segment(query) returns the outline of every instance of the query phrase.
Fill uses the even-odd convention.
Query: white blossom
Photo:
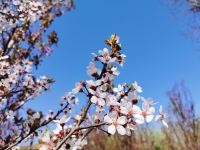
[[[106,64],[115,62],[116,60],[116,58],[113,58],[111,57],[107,48],[102,49],[104,50],[99,50],[99,52],[100,56],[98,57],[100,61]]]
[[[104,121],[109,124],[108,129],[108,133],[112,134],[112,135],[116,133],[116,130],[119,134],[124,135],[126,134],[126,130],[123,125],[125,125],[127,122],[127,118],[124,116],[117,117],[116,115],[107,115],[104,117]]]
[[[133,83],[132,82],[132,87],[139,93],[143,92],[142,91],[142,88],[140,87],[136,81]]]
[[[119,76],[120,73],[117,69],[117,67],[112,67],[111,72],[112,70],[113,75],[118,76]]]
[[[157,121],[161,121],[162,122],[164,126],[168,128],[168,124],[167,123],[164,119],[168,118],[167,117],[165,113],[163,113],[163,109],[161,105],[159,109],[159,113],[160,114],[156,115],[155,120]]]
[[[134,116],[136,123],[140,124],[144,123],[145,118],[147,123],[151,122],[154,117],[155,109],[155,108],[148,105],[146,105],[146,104],[144,101],[143,104],[145,103],[145,105],[143,105],[142,106],[142,110],[141,114],[135,114]]]
[[[78,81],[75,85],[75,87],[72,91],[74,95],[75,94],[81,92],[82,88],[82,84],[79,82]]]
[[[105,92],[101,92],[99,89],[98,87],[96,91],[90,89],[90,91],[89,89],[90,93],[94,96],[91,97],[91,102],[95,104],[97,104],[101,106],[104,106],[105,104],[105,100],[107,93]]]
[[[88,67],[87,68],[87,74],[90,76],[92,76],[98,72],[98,70],[95,63],[91,62],[90,62]]]

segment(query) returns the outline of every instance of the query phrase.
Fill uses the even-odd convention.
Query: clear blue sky
[[[37,98],[31,105],[40,110],[56,109],[62,95],[66,92],[71,90],[74,86],[75,82],[88,79],[90,78],[86,75],[86,67],[91,59],[91,53],[95,52],[104,47],[103,40],[107,38],[113,33],[117,33],[121,38],[121,42],[123,46],[123,51],[127,56],[126,62],[124,68],[120,69],[121,74],[117,82],[128,82],[137,81],[143,88],[143,95],[146,97],[150,96],[167,107],[168,99],[166,95],[166,91],[170,90],[175,83],[184,80],[186,84],[190,89],[197,105],[200,106],[200,56],[200,51],[197,50],[198,46],[195,42],[184,37],[182,33],[185,31],[184,24],[181,20],[178,20],[171,14],[170,7],[165,5],[160,0],[128,0],[124,1],[120,0],[75,0],[76,8],[75,10],[64,15],[56,20],[52,27],[58,32],[60,41],[58,46],[50,57],[46,58],[42,65],[38,70],[37,75],[48,75],[55,78],[56,82],[53,86],[51,91]]]

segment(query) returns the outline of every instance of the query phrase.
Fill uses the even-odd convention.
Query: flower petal
[[[150,107],[147,112],[147,114],[154,114],[155,112],[155,108],[154,107]]]
[[[113,120],[108,116],[110,115],[106,115],[104,118],[104,122],[108,123],[112,123]]]
[[[163,125],[168,128],[168,124],[163,120],[162,121]]]
[[[101,93],[99,93],[99,97],[104,98],[106,97],[107,93],[103,92]]]
[[[105,104],[105,100],[101,98],[98,98],[98,103],[100,106],[104,106]]]
[[[128,113],[128,109],[125,107],[121,106],[120,108],[120,112],[125,115],[129,114]]]
[[[137,105],[133,105],[133,114],[141,114],[143,112],[141,110]]]
[[[126,128],[126,135],[131,136],[131,130],[128,128]]]
[[[143,112],[144,111],[148,111],[150,106],[149,107],[149,103],[145,100],[144,102],[143,100],[142,107]]]
[[[137,124],[143,124],[144,122],[144,117],[142,115],[136,114],[134,115],[135,121]]]
[[[116,127],[119,134],[121,135],[125,135],[126,133],[126,129],[121,125],[117,125]]]
[[[156,115],[155,117],[155,121],[159,121],[161,117],[161,115]]]
[[[41,150],[49,150],[49,146],[48,145],[44,145],[44,144],[38,149]]]
[[[135,130],[136,129],[136,125],[135,125],[131,123],[127,124],[127,127],[125,127],[131,130]]]
[[[146,117],[146,121],[147,123],[151,122],[154,116],[155,115],[147,115]]]
[[[123,125],[127,123],[127,118],[124,116],[122,116],[118,118],[117,121],[118,124]]]
[[[108,133],[109,133],[113,135],[114,135],[116,131],[116,127],[114,125],[110,125],[109,127],[108,125]]]
[[[91,101],[91,102],[96,104],[98,99],[97,98],[96,96],[92,96]]]
[[[91,89],[88,89],[89,92],[93,95],[95,95],[95,91]]]

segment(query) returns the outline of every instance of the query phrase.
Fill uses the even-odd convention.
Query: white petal
[[[122,116],[118,118],[117,121],[118,124],[123,125],[127,123],[127,118],[124,116]]]
[[[119,91],[117,90],[119,89],[115,88],[112,90],[116,93]]]
[[[105,100],[100,98],[98,98],[98,103],[100,106],[104,106],[105,104]]]
[[[103,48],[103,53],[109,53],[109,50],[107,48]]]
[[[109,63],[115,62],[116,61],[116,57],[111,59],[110,59]]]
[[[155,108],[154,107],[150,107],[148,111],[147,110],[147,114],[154,114],[155,112]]]
[[[121,104],[119,102],[115,101],[112,101],[108,102],[108,105],[115,106],[119,106]]]
[[[98,58],[101,62],[106,63],[105,58],[101,57],[98,57]]]
[[[168,125],[163,119],[162,121],[163,125],[167,127],[168,129]]]
[[[108,123],[112,123],[112,120],[107,114],[104,118],[104,122]]]
[[[89,92],[94,95],[96,92],[94,90],[90,89],[88,89]]]
[[[155,115],[147,115],[146,118],[147,123],[151,122],[154,116]]]
[[[60,130],[56,129],[54,129],[53,132],[55,134],[59,134]]]
[[[38,149],[41,150],[48,150],[49,148],[49,146],[47,145],[43,145]]]
[[[142,112],[140,108],[138,106],[134,105],[133,106],[133,110],[134,114],[141,114]]]
[[[159,121],[161,117],[160,115],[156,115],[155,117],[155,121]]]
[[[91,102],[96,104],[97,102],[97,97],[96,96],[92,96],[91,101]]]
[[[59,124],[60,122],[60,120],[54,120],[52,121]]]
[[[109,112],[109,115],[112,119],[113,121],[117,121],[118,116],[118,112],[114,111],[113,110],[110,114]]]
[[[53,131],[54,134],[59,134],[59,133],[62,129],[63,128],[59,125],[61,124],[56,124],[56,127]]]
[[[99,93],[99,97],[104,98],[106,97],[107,93],[103,92],[105,93]]]
[[[114,135],[116,131],[116,127],[114,125],[110,125],[109,127],[108,125],[108,133],[109,133],[113,135]]]
[[[126,134],[126,130],[123,126],[119,125],[116,126],[118,127],[116,127],[119,134],[124,135]]]
[[[132,93],[134,92],[128,94],[128,99],[131,100],[138,99],[138,95],[135,94],[137,93]]]
[[[128,113],[128,109],[125,107],[120,107],[120,112],[123,114],[127,115]]]
[[[136,126],[137,125],[129,124],[128,123],[127,128],[131,130],[135,130]]]
[[[147,111],[149,108],[149,106],[146,102],[145,100],[142,104],[142,109],[143,111]]]
[[[96,86],[98,86],[103,82],[101,80],[97,80],[95,83]]]
[[[61,125],[62,124],[68,122],[70,119],[70,117],[67,118],[67,116],[63,116],[60,120]]]
[[[65,121],[65,123],[69,121],[71,118],[72,117],[68,117]]]
[[[126,135],[131,136],[131,130],[127,128],[126,129]]]
[[[138,124],[143,124],[144,122],[144,117],[142,115],[136,114],[135,116],[134,114],[135,122]]]

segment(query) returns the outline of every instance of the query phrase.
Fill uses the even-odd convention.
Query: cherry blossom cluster
[[[44,116],[43,112],[34,110],[27,105],[30,100],[34,100],[35,97],[50,89],[50,84],[54,82],[52,78],[45,76],[38,77],[34,75],[33,70],[38,68],[44,58],[51,54],[53,47],[57,45],[58,41],[57,33],[54,31],[50,31],[49,28],[55,18],[60,16],[68,10],[73,9],[74,5],[72,0],[35,0],[31,1],[27,0],[0,0],[0,26],[1,24],[0,35],[0,97],[0,149],[15,149],[14,147],[24,141],[29,141],[33,139],[33,137],[37,136],[37,131],[48,124],[59,116],[64,109],[59,110],[55,112],[50,112]]]
[[[32,23],[37,21],[45,17],[49,17],[45,19],[50,19],[48,20],[43,20],[43,25],[47,23],[52,20],[55,16],[61,15],[64,13],[64,9],[62,8],[61,10],[61,6],[63,6],[67,8],[68,9],[72,9],[73,5],[71,1],[68,2],[60,0],[52,0],[54,1],[48,0],[32,0],[34,1],[26,0],[2,0],[0,3],[0,7],[2,11],[0,12],[1,20],[0,18],[1,29],[2,31],[6,31],[11,28],[18,26],[19,24],[23,24],[24,22],[28,22]]]
[[[1,33],[0,40],[0,56],[11,55],[12,52],[14,54],[11,59],[15,59],[21,57],[23,60],[30,56],[33,61],[33,64],[37,66],[41,62],[43,57],[49,55],[52,51],[52,47],[58,43],[58,39],[56,31],[51,31],[47,30],[50,26],[56,17],[61,16],[64,12],[73,8],[73,0],[53,0],[55,1],[49,0],[36,0],[32,1],[26,0],[2,0],[0,3],[0,23],[1,27],[0,32]]]
[[[39,112],[32,113],[34,119],[30,118],[23,119],[19,114],[24,105],[30,100],[39,95],[50,88],[51,79],[47,77],[43,76],[39,78],[34,77],[31,72],[32,62],[27,60],[24,60],[20,62],[16,62],[15,64],[10,64],[9,60],[9,56],[5,57],[1,57],[0,66],[1,66],[0,71],[1,73],[0,78],[1,76],[0,87],[0,113],[1,123],[0,121],[1,133],[0,135],[1,137],[0,141],[2,148],[4,144],[5,144],[13,138],[17,137],[21,134],[22,135],[24,131],[19,130],[23,128],[27,130],[30,130],[31,126],[31,124],[35,124],[33,122],[37,117],[38,119]]]
[[[117,133],[121,135],[131,135],[132,131],[136,130],[139,125],[146,123],[150,123],[153,119],[157,121],[162,122],[164,126],[168,127],[166,120],[166,115],[163,111],[161,105],[157,116],[156,113],[156,103],[150,98],[145,99],[142,95],[141,97],[142,89],[136,81],[130,84],[125,83],[115,86],[115,77],[119,76],[120,73],[117,67],[123,65],[126,56],[121,53],[121,45],[119,42],[119,37],[116,35],[112,35],[109,40],[105,40],[105,44],[109,46],[110,50],[106,48],[99,50],[99,54],[93,54],[93,60],[89,64],[87,68],[87,73],[92,79],[78,82],[75,84],[75,88],[70,92],[64,95],[61,102],[61,107],[65,107],[64,111],[57,119],[53,121],[52,130],[44,131],[39,141],[43,144],[43,149],[80,149],[87,143],[86,139],[87,135],[95,129],[98,129],[110,135]],[[78,109],[77,104],[80,108],[79,94],[84,94],[86,106],[82,108],[78,114],[74,110]]]

